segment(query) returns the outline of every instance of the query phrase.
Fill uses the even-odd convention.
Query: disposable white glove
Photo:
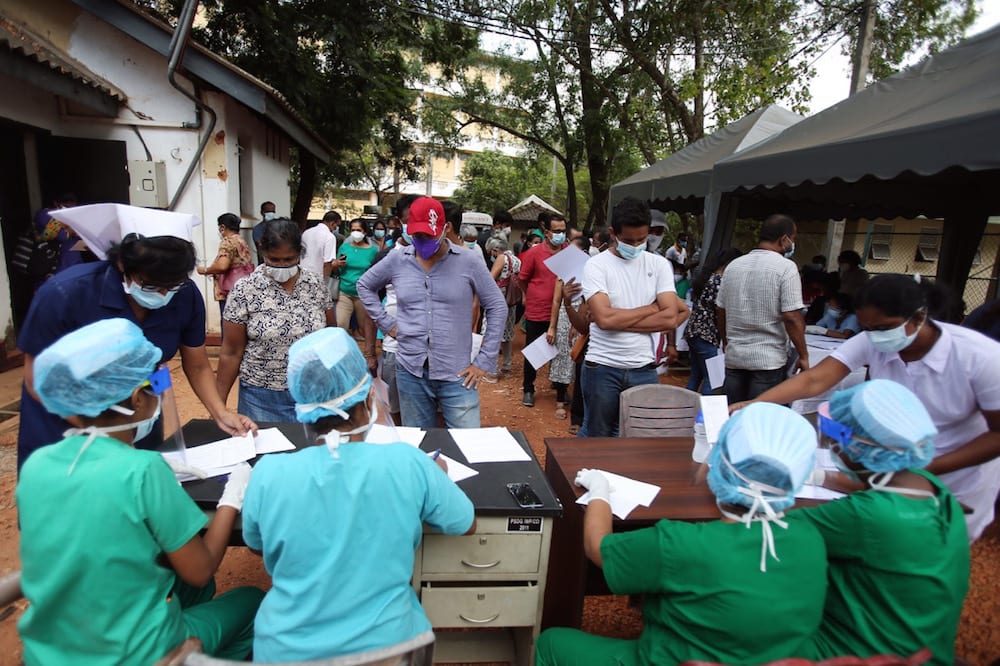
[[[199,479],[203,479],[208,478],[207,473],[199,468],[193,466],[174,458],[164,457],[167,463],[176,476],[193,476]]]
[[[589,502],[599,498],[610,505],[610,496],[612,489],[606,476],[600,470],[585,469],[581,469],[577,474],[573,483],[588,490],[590,494]]]
[[[826,478],[826,470],[817,466],[813,470],[807,482],[812,485],[819,486],[823,486]]]
[[[245,461],[236,466],[230,474],[217,507],[229,506],[239,511],[241,510],[245,494],[251,475],[252,468]]]
[[[820,326],[814,325],[807,325],[805,328],[805,333],[810,334],[821,335],[825,335],[828,333],[828,329]]]

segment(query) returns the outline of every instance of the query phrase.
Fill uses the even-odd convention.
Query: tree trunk
[[[592,199],[585,224],[579,219],[573,220],[577,225],[590,228],[596,224],[603,226],[605,220],[610,188],[610,170],[608,166],[604,136],[604,125],[601,109],[605,100],[593,70],[590,26],[596,10],[592,1],[586,5],[586,14],[572,13],[574,36],[580,60],[581,108],[582,113],[581,124],[584,146],[586,151]]]
[[[315,160],[314,156],[301,148],[298,152],[300,172],[298,184],[290,218],[301,226],[305,226],[311,206],[317,173]]]

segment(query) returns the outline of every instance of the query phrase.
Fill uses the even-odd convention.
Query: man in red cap
[[[477,384],[485,375],[494,372],[507,312],[506,302],[480,255],[454,245],[445,238],[445,216],[441,202],[429,197],[421,197],[410,205],[406,228],[412,244],[388,255],[364,274],[357,284],[358,294],[372,319],[383,333],[397,340],[397,381],[403,425],[425,428],[437,427],[436,414],[439,405],[448,428],[472,428],[480,426]],[[484,341],[477,355],[472,359],[472,333],[469,327],[455,324],[471,317],[474,296],[478,296],[488,323]],[[393,318],[383,307],[377,293],[391,282],[397,294],[397,314]]]

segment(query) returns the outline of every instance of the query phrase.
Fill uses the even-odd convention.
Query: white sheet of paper
[[[838,469],[832,458],[833,452],[829,449],[816,449],[816,467],[826,470],[836,470]]]
[[[524,450],[513,436],[504,427],[492,427],[488,428],[449,429],[450,434],[465,457],[468,463],[473,464],[491,462],[530,461],[531,457]]]
[[[479,353],[484,339],[482,335],[476,333],[472,333],[472,340],[471,353],[470,364],[474,362]]]
[[[296,446],[277,428],[269,428],[265,429],[260,429],[254,439],[254,444],[256,455],[285,451],[294,450]]]
[[[685,351],[689,351],[689,345],[684,336],[689,320],[685,320],[676,330],[675,335],[676,347],[678,352]]]
[[[447,473],[449,478],[455,483],[479,474],[479,472],[441,453],[440,458],[446,462],[447,466]]]
[[[729,417],[728,398],[723,395],[721,396],[700,396],[701,409],[703,416],[707,441],[711,444],[715,444],[718,440],[719,434],[723,425]]]
[[[199,468],[206,476],[206,478],[211,478],[228,474],[238,465],[233,465],[224,467],[207,469]],[[179,474],[175,473],[176,478],[179,483],[197,480],[201,477],[183,473]],[[162,453],[163,457],[168,460],[176,460],[184,462],[180,452],[176,451]]]
[[[817,486],[807,483],[802,488],[794,497],[804,499],[833,500],[845,496],[844,493],[826,488],[822,486]]]
[[[715,389],[722,387],[725,381],[726,372],[725,369],[725,354],[720,350],[718,354],[714,357],[706,359],[706,365],[710,388]]]
[[[543,262],[556,276],[564,282],[569,282],[572,278],[578,283],[582,282],[584,266],[589,259],[589,255],[578,248],[574,245],[570,244]]]
[[[365,438],[365,442],[373,444],[387,444],[396,443],[401,441],[397,430],[395,426],[373,423]]]
[[[186,460],[187,464],[205,471],[228,467],[254,458],[257,454],[252,433],[248,431],[244,437],[232,437],[214,442],[186,449]]]
[[[537,370],[546,364],[558,354],[558,348],[554,345],[548,343],[544,334],[530,344],[523,348],[522,352],[529,363]]]
[[[831,338],[824,335],[806,334],[805,336],[808,347],[827,350],[835,350],[839,348],[844,344],[845,340],[835,338]]]
[[[660,491],[660,487],[623,476],[600,470],[608,479],[612,489],[610,502],[613,514],[624,520],[638,506],[649,506]],[[576,503],[584,505],[588,503],[591,493],[587,492],[578,499]]]
[[[417,427],[396,426],[396,432],[400,440],[398,440],[413,446],[419,448],[426,434],[423,430]]]

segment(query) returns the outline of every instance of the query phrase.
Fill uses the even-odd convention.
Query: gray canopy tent
[[[711,190],[712,170],[718,161],[755,145],[803,119],[801,116],[776,105],[768,105],[689,145],[681,150],[614,185],[610,191],[608,220],[614,205],[629,196],[648,201],[653,208],[681,213],[702,214],[705,198]]]
[[[955,288],[962,290],[989,215],[1000,212],[1000,25],[874,84],[842,102],[808,118],[767,141],[719,162],[713,171],[714,196],[706,203],[706,231],[718,226],[709,243],[712,252],[731,240],[736,217],[762,217],[770,212],[784,211],[802,219],[914,217],[920,215],[945,218],[944,233],[937,276]]]

